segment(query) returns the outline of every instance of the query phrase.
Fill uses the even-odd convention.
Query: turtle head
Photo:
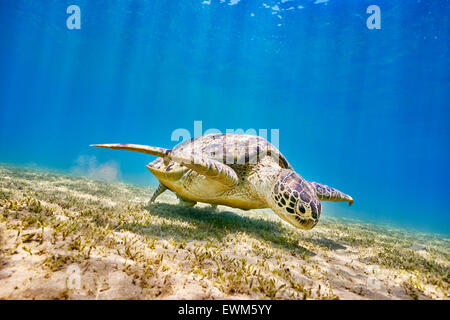
[[[281,218],[298,228],[305,229],[312,229],[318,222],[321,212],[321,204],[312,186],[298,174],[291,170],[283,170],[277,181],[276,181],[272,190],[271,199],[270,203],[273,211],[278,214]]]

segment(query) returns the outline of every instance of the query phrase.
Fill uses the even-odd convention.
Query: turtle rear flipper
[[[149,202],[150,203],[154,203],[157,197],[162,194],[162,193],[168,189],[166,186],[160,183],[159,185],[153,194]]]
[[[315,182],[309,182],[309,183],[314,189],[319,200],[324,201],[344,202],[348,202],[350,207],[352,205],[354,201],[352,197],[338,190],[333,188],[326,185]]]
[[[177,194],[176,195],[179,201],[179,205],[187,207],[192,207],[196,205],[197,203],[198,202],[194,201],[184,198],[181,196]]]

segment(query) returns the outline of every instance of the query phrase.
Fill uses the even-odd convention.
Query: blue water
[[[201,0],[136,0],[132,1],[86,0],[0,0],[0,162],[29,165],[89,174],[103,166],[112,166],[118,180],[145,185],[154,184],[155,180],[144,166],[152,157],[136,153],[89,148],[88,144],[117,142],[146,144],[164,147],[172,147],[171,135],[174,129],[187,128],[193,135],[194,120],[202,121],[203,129],[280,129],[280,150],[304,178],[333,186],[353,196],[356,203],[350,208],[343,204],[328,203],[323,214],[355,218],[450,234],[449,105],[450,98],[449,1],[315,0],[288,1],[212,0],[210,4]],[[68,30],[66,8],[73,3],[81,8],[81,30]],[[381,29],[368,30],[366,8],[374,3],[381,8]]]

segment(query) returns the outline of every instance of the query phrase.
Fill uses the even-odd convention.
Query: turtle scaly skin
[[[159,157],[146,166],[156,176],[160,184],[151,199],[151,203],[163,192],[168,189],[176,193],[182,204],[192,206],[199,202],[209,203],[214,206],[223,205],[247,210],[251,209],[270,208],[284,220],[298,228],[305,229],[311,229],[317,224],[322,210],[320,200],[354,203],[352,197],[330,187],[314,182],[308,182],[295,171],[280,151],[260,136],[227,134],[209,134],[192,139],[179,144],[172,149],[166,149],[141,145],[119,144],[105,144],[92,146],[115,149],[135,151],[154,155]]]

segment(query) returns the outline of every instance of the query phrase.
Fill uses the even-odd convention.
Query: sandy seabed
[[[0,165],[0,299],[449,299],[450,239],[441,235],[419,233],[388,227],[322,216],[318,226],[309,231],[297,230],[283,222],[270,210],[255,210],[245,211],[219,206],[216,211],[204,203],[192,208],[180,207],[173,193],[167,192],[160,196],[155,204],[147,205],[153,189],[118,183],[110,183],[6,165]]]

